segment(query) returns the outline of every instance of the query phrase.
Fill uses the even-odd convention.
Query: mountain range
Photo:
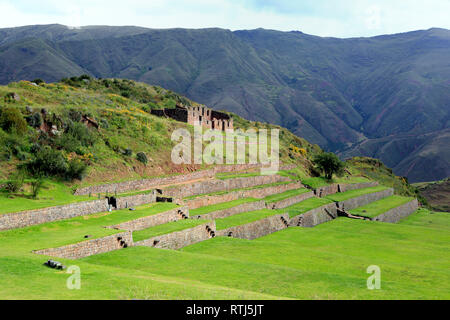
[[[0,29],[0,84],[21,80],[40,78],[48,82],[57,81],[64,77],[87,74],[100,78],[125,78],[163,86],[213,108],[234,112],[247,119],[281,125],[322,148],[336,152],[343,158],[361,155],[379,158],[399,175],[408,177],[411,182],[439,180],[450,176],[450,29],[433,29],[367,38],[338,39],[317,37],[296,31],[288,32],[261,29],[234,31],[222,29],[151,29],[136,27],[91,26],[72,29],[62,25],[40,25],[5,29]]]

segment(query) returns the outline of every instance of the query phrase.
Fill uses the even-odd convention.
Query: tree
[[[334,174],[341,175],[343,172],[344,167],[344,163],[341,161],[339,159],[334,153],[323,153],[316,156],[313,161],[319,171],[323,172],[325,175],[326,179],[331,180],[333,175]]]

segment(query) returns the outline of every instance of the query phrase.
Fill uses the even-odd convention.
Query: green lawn
[[[262,210],[242,213],[225,218],[216,220],[216,226],[217,230],[222,230],[237,226],[246,224],[260,220],[283,212],[276,210],[264,209]]]
[[[242,198],[233,201],[220,203],[218,204],[202,207],[196,209],[190,210],[190,216],[202,215],[213,212],[221,210],[227,209],[246,203],[258,201],[258,199],[250,198]]]
[[[254,293],[269,294],[279,297],[302,299],[450,299],[450,268],[448,245],[450,238],[449,233],[436,232],[433,228],[386,224],[341,218],[314,228],[290,228],[253,241],[220,237],[188,247],[178,252],[148,248],[133,248],[85,258],[84,262],[101,266],[114,266],[168,277],[177,277],[186,280],[228,287]],[[374,264],[381,268],[381,290],[367,290],[366,283],[369,276],[365,269]]]
[[[149,239],[153,237],[174,232],[192,228],[207,222],[207,220],[188,219],[184,220],[181,220],[165,224],[152,227],[142,230],[133,232],[133,241],[139,241]]]
[[[275,194],[269,196],[263,199],[267,202],[265,203],[272,203],[287,199],[298,195],[310,192],[310,190],[305,188],[300,188],[302,189],[295,189],[287,191],[283,193]]]
[[[394,195],[394,196],[389,197],[376,201],[364,206],[355,209],[350,211],[351,214],[358,216],[362,216],[366,217],[373,218],[388,211],[389,210],[402,205],[409,202],[413,200],[413,198]]]
[[[0,296],[4,299],[257,299],[450,299],[450,263],[448,245],[450,238],[450,214],[431,214],[422,210],[397,224],[389,224],[346,219],[338,219],[313,228],[290,228],[253,241],[227,238],[216,238],[176,251],[143,247],[133,247],[77,260],[56,259],[68,266],[75,265],[80,266],[82,283],[81,290],[67,290],[66,283],[69,274],[42,266],[47,257],[33,254],[32,250],[59,246],[84,241],[84,235],[91,234],[94,238],[119,232],[102,227],[131,220],[146,215],[169,210],[174,204],[158,203],[131,211],[124,210],[82,217],[20,229],[0,232]],[[366,290],[367,273],[366,268],[371,265],[381,266],[382,290]]]
[[[11,196],[6,193],[0,192],[0,214],[37,209],[83,201],[97,199],[97,198],[85,196],[74,196],[72,190],[62,183],[46,180],[42,189],[37,199],[33,199],[27,194],[20,196]]]
[[[314,197],[305,200],[287,208],[283,209],[284,212],[288,212],[291,218],[292,218],[316,208],[320,207],[327,204],[332,203],[332,201],[325,198],[320,198]]]
[[[388,189],[387,188],[383,186],[377,186],[375,187],[366,188],[362,189],[358,189],[347,191],[342,193],[338,193],[326,196],[325,198],[336,202],[348,200],[349,199],[358,197],[366,194],[373,193],[381,191]]]
[[[416,213],[405,218],[398,222],[399,224],[413,226],[418,226],[420,227],[425,226],[428,228],[432,228],[438,231],[443,232],[450,232],[450,221],[449,217],[450,213],[444,212],[433,212],[428,210],[424,208],[420,208]]]

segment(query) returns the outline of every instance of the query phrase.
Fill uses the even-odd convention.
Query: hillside
[[[186,123],[152,115],[154,108],[174,108],[177,103],[193,107],[199,104],[174,92],[158,87],[123,79],[97,79],[84,75],[54,83],[19,81],[0,87],[0,229],[0,294],[4,299],[152,299],[259,299],[448,299],[448,214],[431,212],[421,207],[415,197],[417,190],[377,159],[358,157],[348,160],[342,173],[326,181],[312,161],[323,150],[286,130],[273,125],[249,121],[233,114],[235,128],[280,129],[280,156],[285,168],[273,175],[261,175],[260,171],[248,166],[175,165],[169,160],[172,147],[171,135],[174,129],[183,128],[193,132],[193,127]],[[382,267],[382,290],[368,290],[368,265]],[[67,272],[80,267],[82,281],[69,282]],[[405,263],[411,272],[404,273]],[[42,188],[34,192],[39,181]]]
[[[116,77],[132,79],[170,89],[213,108],[231,111],[247,119],[273,123],[284,127],[325,149],[338,152],[344,157],[360,155],[379,158],[393,168],[396,175],[407,176],[411,182],[443,179],[450,175],[450,165],[447,153],[449,120],[450,32],[441,28],[379,37],[346,39],[322,38],[298,32],[281,32],[269,30],[232,31],[219,29],[188,30],[184,29],[157,30],[133,27],[87,27],[72,29],[59,25],[48,25],[5,29],[0,29],[0,83],[6,84],[12,81],[41,78],[47,81],[57,81],[66,76],[85,73],[104,78]]]
[[[418,189],[421,196],[426,199],[429,205],[433,210],[445,212],[450,212],[450,179],[445,179],[445,180],[433,182],[425,183],[418,183],[413,185]]]
[[[170,139],[174,129],[185,128],[192,132],[193,127],[185,123],[150,115],[153,108],[174,107],[178,103],[196,106],[195,102],[166,89],[126,80],[114,79],[94,79],[87,76],[68,78],[62,82],[47,84],[41,81],[38,85],[25,81],[0,87],[0,183],[11,191],[2,190],[0,199],[7,210],[11,208],[21,209],[41,207],[48,203],[61,204],[77,200],[71,195],[76,188],[107,183],[127,181],[185,173],[207,168],[207,165],[174,165],[171,160],[171,150],[176,143]],[[329,182],[319,176],[311,160],[323,150],[281,127],[246,120],[233,114],[235,128],[247,129],[280,128],[280,160],[285,164],[295,164],[298,168],[287,174],[314,188],[337,182],[347,183],[374,180],[394,188],[397,194],[405,196],[414,196],[417,191],[404,180],[396,176],[379,161],[363,158],[346,162],[346,174]],[[40,198],[34,201],[31,197],[33,179],[42,175],[49,178]],[[19,191],[14,187],[17,182]]]

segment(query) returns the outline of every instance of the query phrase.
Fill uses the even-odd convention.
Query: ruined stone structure
[[[224,230],[217,231],[217,236],[224,236],[245,239],[251,240],[262,237],[267,235],[288,228],[289,215],[288,213],[280,215],[276,215],[257,221],[251,223],[229,228]]]
[[[57,248],[52,248],[41,250],[33,251],[33,253],[54,257],[72,259],[78,259],[97,254],[103,253],[133,246],[132,232],[126,232],[97,239],[85,241],[78,243]]]
[[[391,223],[396,223],[402,219],[410,215],[419,209],[418,201],[419,200],[415,199],[405,204],[398,207],[392,209],[372,219],[374,221],[386,222]]]
[[[352,210],[359,207],[364,206],[370,203],[393,195],[395,191],[391,188],[380,191],[367,194],[357,197],[338,202],[338,208],[343,211],[347,211]]]
[[[278,201],[278,202],[268,204],[266,208],[273,209],[281,209],[286,208],[295,204],[303,201],[310,198],[314,197],[314,193],[312,191],[310,192],[304,193],[293,197]]]
[[[109,209],[108,199],[100,199],[91,201],[81,202],[65,205],[40,209],[4,214],[0,215],[0,230],[6,230],[25,227],[54,221],[72,218],[96,213],[105,212]],[[156,192],[151,193],[117,198],[116,205],[118,210],[155,202],[156,200]]]
[[[337,218],[337,206],[334,202],[311,210],[295,217],[290,220],[289,225],[293,227],[314,227],[318,225],[332,220]]]
[[[214,221],[209,222],[193,228],[159,236],[137,242],[133,245],[138,246],[145,246],[158,248],[167,249],[177,250],[190,245],[213,238],[215,235],[216,226]]]
[[[195,107],[189,106],[188,107],[177,104],[176,108],[167,108],[159,110],[152,110],[151,114],[161,117],[171,118],[178,121],[188,123],[192,125],[200,125],[208,129],[223,131],[233,131],[233,119],[228,115],[226,113],[218,112],[204,106],[199,106]]]
[[[290,190],[302,188],[304,186],[300,183],[293,182],[295,183],[290,183],[267,187],[247,190],[235,191],[228,193],[220,195],[212,195],[200,196],[196,198],[183,201],[190,209],[196,209],[201,207],[213,205],[225,202],[228,202],[243,198],[251,198],[262,199],[270,195],[275,194],[282,193]]]
[[[267,176],[260,176],[237,178],[222,180],[208,180],[200,182],[163,189],[163,195],[171,197],[178,199],[181,199],[186,197],[223,191],[230,191],[234,189],[248,188],[251,187],[268,184],[291,181],[289,178],[277,175],[271,175]]]
[[[260,164],[237,164],[233,165],[229,165],[215,166],[214,168],[206,170],[201,170],[185,174],[166,177],[128,181],[117,183],[99,185],[76,189],[75,195],[84,195],[102,193],[113,193],[117,192],[120,193],[132,191],[145,190],[167,185],[187,182],[200,179],[214,178],[217,173],[221,173],[236,172],[261,169],[262,165]]]
[[[202,215],[192,217],[192,218],[203,219],[211,219],[211,220],[224,218],[241,213],[246,212],[250,212],[265,209],[266,205],[265,201],[256,201],[254,202],[250,202],[246,203],[233,207],[221,210],[216,211]]]
[[[108,228],[120,230],[135,231],[146,229],[151,227],[168,223],[184,219],[189,217],[189,211],[187,207],[179,207],[169,211],[149,216],[126,222],[117,225],[109,226]]]

